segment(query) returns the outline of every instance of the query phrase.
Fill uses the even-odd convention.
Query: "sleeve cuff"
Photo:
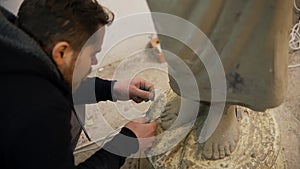
[[[102,101],[111,100],[109,101],[114,101],[113,97],[112,96],[112,92],[113,86],[116,81],[114,79],[113,81],[101,79],[100,78],[96,78],[95,83],[95,88],[96,98],[97,102]]]
[[[132,154],[137,152],[139,148],[139,143],[137,138],[135,134],[129,129],[125,127],[123,127],[120,133],[115,136],[110,142],[106,143],[104,147],[103,148],[107,151],[111,152],[111,153],[126,157],[130,156]]]

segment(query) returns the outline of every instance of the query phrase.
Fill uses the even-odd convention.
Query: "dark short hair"
[[[73,47],[75,51],[79,51],[87,39],[99,29],[99,26],[103,26],[112,22],[114,18],[114,14],[106,8],[102,6],[95,0],[24,0],[19,10],[18,14],[17,25],[23,30],[31,36],[38,42],[48,55],[51,55],[52,49],[57,42],[62,41],[67,41]]]

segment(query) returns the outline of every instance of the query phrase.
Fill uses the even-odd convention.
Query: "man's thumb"
[[[146,117],[142,117],[140,118],[134,119],[133,121],[137,123],[143,123],[141,124],[147,123],[148,119]]]

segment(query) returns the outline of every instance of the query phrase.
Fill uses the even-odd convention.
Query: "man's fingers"
[[[153,84],[149,82],[144,80],[144,79],[137,77],[130,82],[130,86],[129,90],[130,98],[131,99],[138,103],[143,102],[141,101],[146,101],[146,102],[150,100],[154,100],[155,95],[154,92],[154,86]]]
[[[139,97],[133,97],[132,100],[137,103],[140,103],[144,101],[145,100]]]
[[[154,84],[151,84],[153,83],[147,81],[142,78],[138,77],[136,77],[136,79],[135,77],[131,83],[133,85],[137,86],[137,87],[142,89],[145,90],[150,91],[154,90]]]
[[[154,98],[154,91],[152,92],[146,91],[138,88],[134,88],[133,90],[132,88],[132,94],[131,92],[132,97],[130,97],[136,101],[139,101],[139,99],[146,100],[147,102],[147,99],[150,100],[148,99],[153,100]]]
[[[145,81],[143,85],[141,87],[142,90],[150,91],[148,92],[154,91],[154,85],[152,83],[148,82]]]

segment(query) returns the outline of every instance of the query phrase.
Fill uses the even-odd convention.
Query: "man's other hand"
[[[157,127],[157,123],[154,121],[150,123],[146,123],[148,119],[144,118],[140,118],[130,122],[125,125],[127,128],[134,132],[138,139],[139,143],[139,151],[144,151],[150,147],[151,147],[154,141],[155,137],[154,138],[155,131]]]

